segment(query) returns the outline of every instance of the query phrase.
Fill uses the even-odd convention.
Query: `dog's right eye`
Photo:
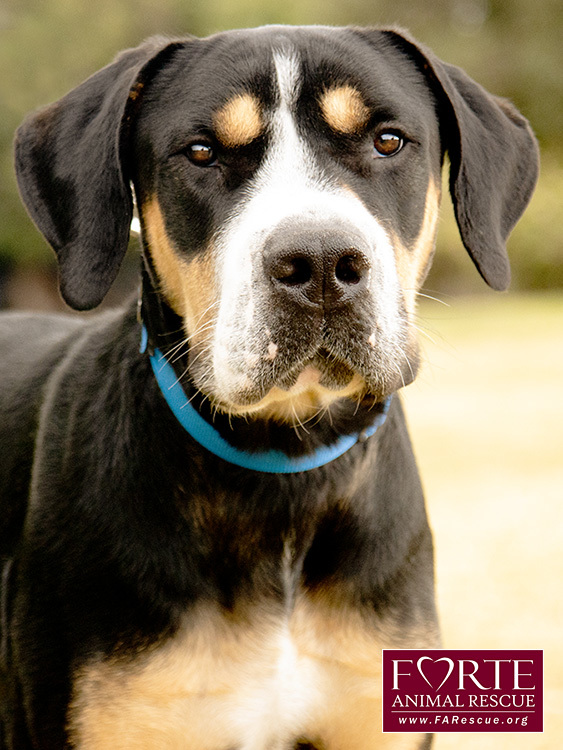
[[[203,143],[194,143],[189,146],[186,151],[187,157],[194,165],[204,167],[213,166],[217,161],[217,155],[214,149],[210,145]]]

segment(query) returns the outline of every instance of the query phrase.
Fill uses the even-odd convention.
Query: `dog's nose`
[[[353,303],[366,287],[369,279],[370,265],[363,238],[340,231],[332,232],[323,228],[276,233],[267,243],[263,257],[264,269],[267,278],[277,291],[296,304],[311,304],[328,308]]]

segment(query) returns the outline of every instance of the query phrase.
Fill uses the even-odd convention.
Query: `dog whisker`
[[[415,323],[411,323],[412,327],[422,335],[426,337],[429,340],[435,345],[437,345],[437,343],[435,339],[421,326]]]

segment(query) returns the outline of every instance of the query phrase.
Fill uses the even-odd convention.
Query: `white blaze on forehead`
[[[282,103],[282,107],[291,107],[295,102],[299,93],[300,83],[300,66],[298,58],[295,52],[291,51],[273,51],[273,58],[276,74],[278,90]]]
[[[273,227],[275,219],[279,216],[283,217],[296,212],[296,207],[290,199],[293,190],[322,189],[318,167],[307,145],[298,132],[295,117],[295,107],[300,91],[300,66],[296,54],[291,52],[274,52],[273,56],[277,88],[279,97],[279,105],[272,118],[271,125],[271,145],[263,166],[256,182],[254,197],[259,199],[261,194],[276,196],[275,200],[279,208],[274,219],[268,214],[269,224]]]

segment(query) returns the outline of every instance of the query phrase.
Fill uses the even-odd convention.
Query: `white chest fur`
[[[292,750],[299,739],[310,741],[323,750],[364,750],[383,747],[416,747],[418,740],[413,736],[381,735],[380,662],[382,644],[382,633],[369,629],[357,614],[316,607],[303,598],[288,619],[261,606],[247,619],[234,621],[209,606],[202,607],[172,639],[132,660],[99,660],[89,663],[76,677],[74,697],[69,716],[71,739],[78,750]]]

